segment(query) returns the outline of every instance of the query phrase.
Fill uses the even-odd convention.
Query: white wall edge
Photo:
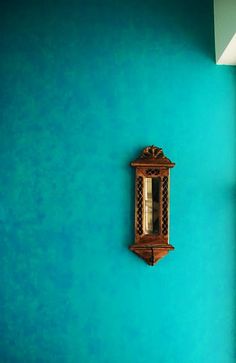
[[[218,65],[236,65],[236,33],[235,33],[227,46],[216,63]]]

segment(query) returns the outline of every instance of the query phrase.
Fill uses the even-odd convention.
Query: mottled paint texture
[[[0,264],[1,268],[0,291],[0,362],[5,363],[235,363],[235,152],[235,69],[231,67],[217,67],[214,63],[213,10],[212,1],[163,0],[9,1],[1,3],[0,40],[0,80],[1,84],[0,107],[0,229],[1,243]],[[172,171],[171,204],[171,243],[177,248],[154,268],[146,265],[126,248],[133,242],[133,188],[134,178],[129,163],[143,147],[150,144],[160,145],[177,166]]]

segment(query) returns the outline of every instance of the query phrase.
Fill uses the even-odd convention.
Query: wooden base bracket
[[[133,244],[128,248],[141,258],[148,264],[152,266],[154,265],[170,251],[175,249],[174,248],[173,246],[169,244],[155,244],[139,243],[137,244]]]

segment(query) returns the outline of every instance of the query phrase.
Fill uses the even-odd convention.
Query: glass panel
[[[152,233],[153,227],[152,210],[153,210],[152,191],[152,178],[145,178],[144,181],[145,181],[144,186],[145,209],[144,213],[145,215],[145,226],[144,230],[145,234],[149,234]]]
[[[160,179],[158,178],[144,178],[144,233],[147,234],[159,234],[160,230],[160,220],[159,216],[160,212]]]

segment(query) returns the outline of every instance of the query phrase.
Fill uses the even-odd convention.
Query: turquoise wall
[[[235,87],[236,75],[234,67],[217,67],[214,62],[213,5],[211,1],[164,0],[82,1],[50,1],[10,1],[2,5],[0,26],[1,36],[0,79],[1,83],[0,162],[0,224],[1,246],[0,260],[1,272],[0,355],[2,363],[231,363],[235,362],[235,213],[235,178],[236,174],[235,123],[236,106]],[[177,164],[172,171],[171,204],[171,243],[177,248],[153,268],[146,265],[126,248],[133,242],[133,172],[128,164],[143,147],[153,143],[164,148],[165,153]]]

